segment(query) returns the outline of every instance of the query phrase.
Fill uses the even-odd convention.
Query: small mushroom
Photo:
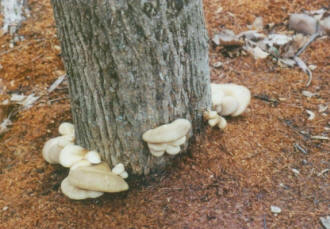
[[[217,118],[208,120],[208,124],[212,127],[216,126],[219,122],[220,120],[220,116],[218,117]]]
[[[60,124],[59,128],[59,132],[62,136],[69,135],[73,136],[73,137],[75,136],[74,129],[74,125],[70,123],[66,122],[64,122]]]
[[[220,120],[219,121],[218,126],[220,129],[224,129],[227,125],[227,123],[226,119],[220,116]]]
[[[125,170],[125,168],[123,164],[121,163],[120,163],[116,165],[112,170],[113,173],[120,176],[124,179],[126,179],[128,177],[128,173]]]
[[[124,165],[121,163],[120,163],[116,165],[112,170],[113,173],[119,175],[123,172],[125,171]]]
[[[124,179],[110,171],[109,166],[104,162],[99,164],[86,167],[79,167],[73,170],[70,170],[68,177],[70,183],[74,186],[81,189],[97,191],[102,192],[111,192],[109,193],[125,191],[129,189],[128,184],[124,180]]]
[[[70,183],[68,177],[64,179],[61,184],[61,189],[63,193],[64,194],[71,199],[78,200],[80,200],[90,198],[97,198],[103,195],[103,192],[93,191],[81,189],[74,186]]]
[[[208,124],[212,127],[216,126],[217,125],[220,129],[224,129],[227,125],[227,121],[222,117],[217,114],[217,112],[213,111],[205,111],[203,114],[204,119],[208,121]]]
[[[219,116],[217,112],[215,111],[211,111],[207,110],[209,111],[205,111],[203,114],[204,119],[206,120],[215,119]]]
[[[73,144],[73,138],[70,136],[60,136],[48,140],[45,144],[42,150],[42,154],[44,158],[47,162],[51,164],[55,164],[59,163],[59,155],[61,151],[64,147],[68,145]]]
[[[91,163],[93,164],[97,164],[101,163],[101,158],[98,152],[94,151],[90,151],[83,157]]]
[[[67,167],[71,167],[74,163],[83,159],[88,151],[82,147],[80,146],[71,144],[64,147],[61,151],[59,155],[59,162],[62,166]]]

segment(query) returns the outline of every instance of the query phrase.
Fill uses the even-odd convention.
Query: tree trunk
[[[61,41],[64,63],[68,75],[73,119],[77,135],[77,143],[89,149],[95,149],[99,151],[104,159],[112,166],[120,162],[124,163],[131,173],[138,174],[147,174],[152,170],[163,168],[172,158],[168,155],[158,158],[151,155],[148,150],[147,145],[142,139],[142,134],[147,130],[173,121],[178,118],[186,118],[192,122],[194,135],[198,134],[203,125],[202,116],[203,110],[210,108],[210,85],[208,61],[208,45],[201,0],[69,0],[52,0],[59,37]]]

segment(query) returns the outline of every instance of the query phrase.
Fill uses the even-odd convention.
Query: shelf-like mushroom
[[[102,192],[108,192],[112,193],[116,192],[120,192],[128,190],[128,185],[123,178],[113,173],[105,162],[95,165],[85,167],[85,166],[78,167],[73,170],[70,170],[68,177],[70,184],[78,188],[82,189],[95,191]]]
[[[166,143],[174,141],[186,135],[191,128],[191,124],[189,120],[185,119],[178,119],[169,124],[165,124],[153,129],[151,129],[145,132],[142,137],[144,141],[148,142],[149,143]]]
[[[228,115],[233,116],[237,116],[243,113],[247,107],[250,102],[251,96],[250,90],[243,86],[234,84],[211,84],[212,103],[213,109],[217,111],[221,115],[226,116]]]
[[[186,142],[187,138],[186,137],[191,128],[191,124],[189,120],[183,119],[178,119],[169,124],[165,124],[153,129],[147,131],[142,135],[143,140],[147,142],[150,153],[154,156],[158,157],[163,156],[165,152],[171,155],[175,155],[179,153],[181,149],[180,150],[180,145],[182,145]]]
[[[93,191],[81,189],[74,186],[70,183],[68,177],[62,181],[61,186],[62,193],[64,194],[71,199],[78,200],[80,200],[90,198],[97,198],[103,195],[103,192]]]
[[[48,163],[53,164],[58,164],[59,162],[59,155],[61,151],[64,147],[68,145],[73,144],[73,138],[70,136],[60,136],[48,140],[45,144],[42,150],[42,154],[44,158]]]
[[[59,163],[64,167],[70,167],[75,163],[83,159],[87,153],[89,151],[80,146],[72,144],[69,145],[65,146],[61,151],[59,155]]]

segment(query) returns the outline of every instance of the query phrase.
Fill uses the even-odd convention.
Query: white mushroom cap
[[[229,96],[225,96],[222,101],[221,106],[221,112],[220,110],[219,114],[225,116],[229,115],[233,113],[238,110],[239,104],[235,97]]]
[[[244,112],[248,105],[249,105],[251,97],[251,93],[250,93],[249,89],[243,86],[234,84],[218,84],[217,88],[222,91],[224,92],[225,96],[230,96],[234,97],[237,101],[239,105],[237,109],[234,113],[231,114],[231,116],[237,116]]]
[[[93,164],[97,164],[101,163],[101,158],[98,152],[94,151],[91,151],[87,152],[87,153],[84,158],[89,161],[89,162]]]
[[[215,84],[211,83],[211,91],[212,105],[216,105],[221,104],[221,102],[223,98],[225,95],[223,91],[219,90],[219,85],[221,84]]]
[[[214,119],[210,119],[208,122],[208,124],[212,127],[216,126],[219,122],[220,121],[219,117],[218,117]]]
[[[220,116],[220,120],[219,121],[218,126],[220,129],[224,129],[227,125],[227,123],[226,119]]]
[[[168,145],[166,151],[167,153],[171,155],[175,155],[179,153],[180,151],[180,147],[178,146],[174,146]]]
[[[123,164],[121,163],[120,163],[116,165],[112,170],[113,173],[119,175],[125,171],[125,168]]]
[[[60,136],[48,140],[45,144],[42,150],[42,154],[45,160],[50,163],[52,164],[56,164],[59,163],[59,155],[61,150],[66,146],[70,144],[73,144],[73,139],[69,136]]]
[[[121,173],[120,176],[124,179],[128,178],[128,173],[125,171]]]
[[[208,111],[204,111],[203,116],[205,120],[207,120],[214,119],[218,117],[218,113],[216,111],[212,111],[206,110]]]
[[[64,136],[66,135],[70,135],[75,136],[74,129],[74,125],[70,123],[66,122],[64,122],[60,124],[59,129],[59,133]]]
[[[149,143],[166,143],[177,140],[178,139],[186,135],[191,128],[191,122],[185,119],[178,119],[173,122],[169,124],[162,125],[156,128],[147,131],[142,135],[143,140]]]
[[[68,145],[63,148],[60,153],[59,158],[59,162],[62,166],[66,167],[70,167],[76,162],[82,160],[85,156],[87,152],[87,150],[80,146],[71,144],[73,145]]]
[[[91,163],[91,162],[85,159],[82,159],[82,160],[75,162],[70,168],[70,170],[73,170],[79,167],[85,167],[93,165]]]
[[[71,199],[78,200],[90,198],[97,198],[103,195],[103,192],[93,191],[86,190],[78,188],[72,185],[69,181],[68,177],[64,179],[61,184],[61,189],[63,193],[64,194]]]
[[[121,163],[120,163],[116,165],[112,170],[113,173],[120,176],[124,179],[128,178],[128,174],[125,170],[125,168],[123,164]]]
[[[165,151],[166,150],[161,151],[157,151],[153,150],[150,149],[150,153],[154,156],[156,157],[160,157],[164,155]]]
[[[79,167],[73,170],[70,170],[68,177],[70,183],[74,186],[82,189],[91,190],[102,192],[119,192],[124,191],[129,189],[128,184],[124,180],[124,179],[117,175],[111,172],[109,167],[106,163],[102,162],[101,164],[94,165],[87,167]]]

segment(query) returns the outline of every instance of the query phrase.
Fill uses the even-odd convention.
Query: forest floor
[[[31,15],[18,32],[26,39],[17,43],[13,48],[9,47],[10,35],[0,35],[0,80],[1,103],[12,93],[34,94],[42,97],[30,108],[19,112],[14,118],[10,130],[0,137],[0,228],[177,228],[307,228],[322,228],[319,218],[330,215],[329,204],[330,195],[329,180],[329,140],[312,139],[312,136],[329,136],[329,110],[319,113],[319,104],[329,105],[330,91],[330,38],[317,39],[300,57],[307,63],[317,66],[313,73],[313,79],[309,88],[304,87],[308,76],[297,67],[284,68],[274,63],[271,58],[256,61],[249,54],[231,58],[224,56],[221,51],[210,43],[210,54],[211,78],[213,82],[231,82],[248,86],[253,96],[249,108],[241,117],[228,119],[228,127],[223,131],[207,127],[206,131],[190,149],[188,153],[180,155],[164,173],[141,178],[129,179],[130,191],[117,194],[106,194],[98,199],[75,201],[69,199],[60,192],[60,184],[69,171],[60,166],[47,164],[42,157],[41,150],[46,140],[58,135],[57,128],[62,121],[71,121],[67,82],[62,83],[56,90],[48,94],[47,89],[57,78],[65,73],[60,56],[60,50],[49,0],[29,0]],[[264,24],[275,23],[280,25],[288,19],[288,14],[304,10],[316,10],[329,5],[327,0],[310,1],[218,0],[204,0],[206,21],[210,38],[224,27],[237,32],[245,31],[257,16],[263,16]],[[280,207],[282,212],[276,215],[269,210],[272,205]],[[311,91],[316,95],[309,98],[301,94],[303,90]],[[315,119],[309,120],[307,110],[314,111]],[[211,67],[219,60],[224,64],[222,68]]]

